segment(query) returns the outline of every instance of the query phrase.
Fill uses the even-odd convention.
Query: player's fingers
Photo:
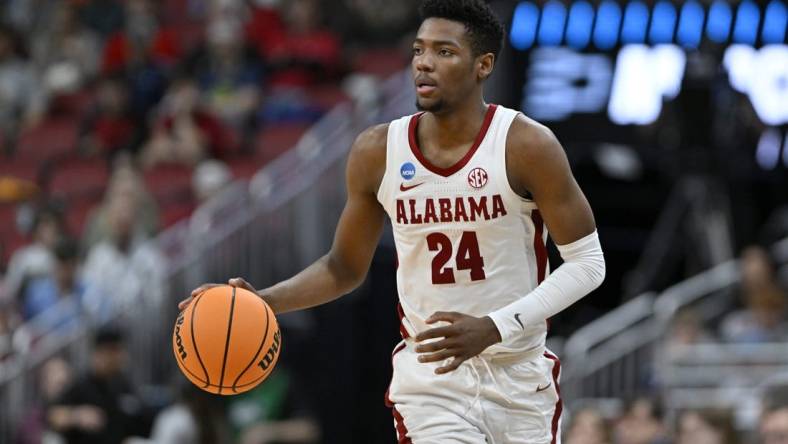
[[[418,361],[423,363],[432,362],[436,362],[441,361],[458,355],[459,351],[455,349],[447,349],[434,353],[421,355],[418,357]],[[456,361],[457,358],[453,359]]]
[[[229,285],[236,287],[242,288],[256,293],[256,289],[244,279],[240,277],[235,277],[237,278],[232,278],[228,280]]]
[[[432,314],[425,322],[429,324],[434,323],[440,321],[444,321],[453,323],[460,319],[462,315],[456,312],[443,312],[439,311]]]
[[[416,353],[424,353],[437,351],[445,349],[452,348],[455,344],[454,340],[446,339],[441,340],[437,341],[427,344],[421,344],[416,347]]]
[[[211,283],[207,283],[198,287],[191,292],[191,297],[195,297],[201,293],[209,289],[221,285],[219,284]]]
[[[179,302],[178,307],[179,310],[183,310],[188,307],[188,306],[191,302],[194,299],[191,297],[189,297]]]
[[[457,369],[467,358],[460,356],[455,356],[454,358],[448,365],[440,367],[435,370],[435,374],[443,374],[448,373]]]
[[[420,342],[429,339],[443,337],[448,337],[453,335],[455,329],[451,326],[445,326],[443,327],[438,327],[430,329],[420,333],[416,337],[416,341]]]

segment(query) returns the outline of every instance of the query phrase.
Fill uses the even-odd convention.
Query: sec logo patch
[[[482,168],[477,167],[471,170],[468,175],[468,182],[470,186],[474,188],[479,189],[485,186],[488,180],[488,175],[486,171]]]

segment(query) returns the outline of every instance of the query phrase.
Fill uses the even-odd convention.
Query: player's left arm
[[[561,311],[598,287],[604,279],[605,265],[590,205],[573,176],[563,149],[549,129],[519,114],[510,128],[506,150],[507,174],[513,189],[522,196],[531,195],[564,261],[557,269],[534,290],[523,297],[481,318],[450,312],[437,312],[427,322],[447,321],[452,325],[430,329],[417,336],[418,341],[434,338],[444,338],[433,343],[418,345],[417,352],[424,353],[420,357],[421,362],[432,362],[454,357],[451,363],[436,370],[436,374],[454,370],[465,360],[478,354],[494,343],[513,338],[522,333],[527,325],[542,322]]]

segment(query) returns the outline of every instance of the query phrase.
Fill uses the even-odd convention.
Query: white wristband
[[[605,275],[605,263],[598,236],[596,231],[567,245],[557,246],[564,263],[555,270],[540,284],[532,291],[523,297],[489,314],[499,331],[503,343],[523,333],[526,326],[545,321],[591,292],[601,284]]]

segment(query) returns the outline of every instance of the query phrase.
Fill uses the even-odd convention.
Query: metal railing
[[[202,282],[224,282],[232,276],[243,276],[263,287],[296,273],[328,250],[345,197],[343,160],[357,134],[372,124],[389,120],[412,111],[414,99],[406,71],[380,83],[376,106],[370,107],[371,100],[362,101],[360,107],[350,103],[340,104],[310,129],[294,147],[258,172],[249,183],[236,182],[219,195],[196,210],[190,219],[182,221],[162,233],[148,244],[167,258],[159,290],[164,297],[150,299],[141,294],[123,294],[124,288],[113,289],[116,296],[131,303],[116,308],[104,321],[120,325],[127,333],[127,343],[131,357],[128,373],[140,389],[166,386],[178,373],[171,353],[172,327],[177,314],[176,303]],[[67,335],[46,335],[29,351],[0,364],[0,442],[11,442],[18,422],[28,408],[40,399],[37,377],[43,363],[55,355],[62,356],[78,367],[88,362],[90,343],[96,324],[84,323]],[[303,325],[308,314],[294,313],[279,316],[281,324]]]
[[[575,332],[566,342],[564,350],[563,394],[568,404],[585,402],[590,398],[626,398],[641,394],[646,390],[678,383],[676,377],[684,374],[680,366],[691,361],[676,361],[676,367],[655,368],[656,356],[675,313],[684,307],[692,307],[702,321],[706,322],[717,319],[731,308],[735,301],[735,286],[740,282],[739,261],[729,260],[670,287],[660,294],[648,293],[640,295]],[[787,344],[760,345],[756,347],[718,344],[699,345],[687,354],[701,360],[716,353],[723,353],[731,360],[731,368],[712,360],[707,360],[704,375],[722,374],[745,363],[756,364],[763,371],[757,379],[788,369],[788,352],[776,361],[769,353],[788,351]],[[788,261],[788,238],[772,246],[772,255],[779,262]],[[673,403],[679,405],[686,395],[680,394],[673,398]],[[724,393],[713,396],[729,396]],[[742,356],[741,362],[735,360]]]

